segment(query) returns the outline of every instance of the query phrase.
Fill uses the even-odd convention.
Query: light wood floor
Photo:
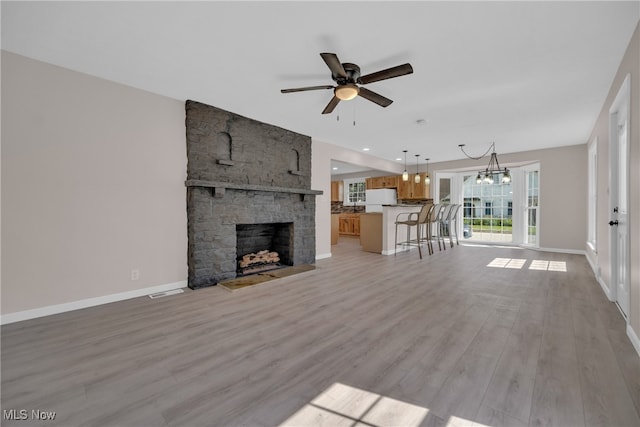
[[[341,238],[332,258],[318,261],[316,270],[231,293],[217,286],[159,299],[140,298],[2,327],[2,409],[56,411],[55,421],[3,421],[3,425],[90,426],[247,426],[308,425],[384,426],[400,425],[611,426],[640,426],[640,359],[626,337],[624,322],[613,304],[607,301],[583,256],[513,249],[458,246],[419,260],[416,250],[389,257],[361,252],[356,239]],[[566,261],[566,272],[529,270],[532,260]],[[496,258],[526,259],[522,268],[486,267]]]

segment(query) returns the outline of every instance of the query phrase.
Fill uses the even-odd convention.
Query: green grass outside
[[[512,232],[512,226],[502,226],[504,227],[485,225],[473,225],[472,228],[473,232],[486,232],[500,234],[511,234]]]

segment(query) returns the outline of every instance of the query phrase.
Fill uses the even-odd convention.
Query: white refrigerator
[[[365,212],[369,213],[374,212],[382,212],[382,205],[393,205],[397,204],[397,197],[395,189],[373,189],[371,190],[366,190],[366,201]]]

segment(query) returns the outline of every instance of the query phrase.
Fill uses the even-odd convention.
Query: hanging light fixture
[[[429,158],[426,158],[426,166],[425,181],[425,185],[430,185],[430,177],[428,169],[428,164]]]
[[[418,166],[418,160],[419,154],[417,154],[415,155],[416,159],[416,173],[414,178],[414,182],[417,184],[419,184],[421,180],[419,173]]]
[[[404,154],[405,163],[405,167],[404,171],[402,175],[402,180],[404,181],[408,181],[408,177],[409,177],[407,169],[407,157],[406,159],[407,154],[406,154],[408,150],[403,150]]]
[[[460,149],[466,157],[475,160],[479,160],[481,159],[491,152],[490,160],[487,168],[483,171],[479,171],[476,177],[476,183],[479,184],[483,183],[494,184],[494,174],[502,174],[502,183],[506,184],[511,181],[510,171],[506,168],[501,168],[498,161],[497,154],[495,151],[495,143],[493,142],[487,151],[483,155],[476,157],[471,156],[464,151],[465,144],[459,144]]]

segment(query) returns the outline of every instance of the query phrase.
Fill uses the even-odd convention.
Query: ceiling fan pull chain
[[[353,125],[355,128],[356,124],[356,107],[354,103],[353,105]]]

